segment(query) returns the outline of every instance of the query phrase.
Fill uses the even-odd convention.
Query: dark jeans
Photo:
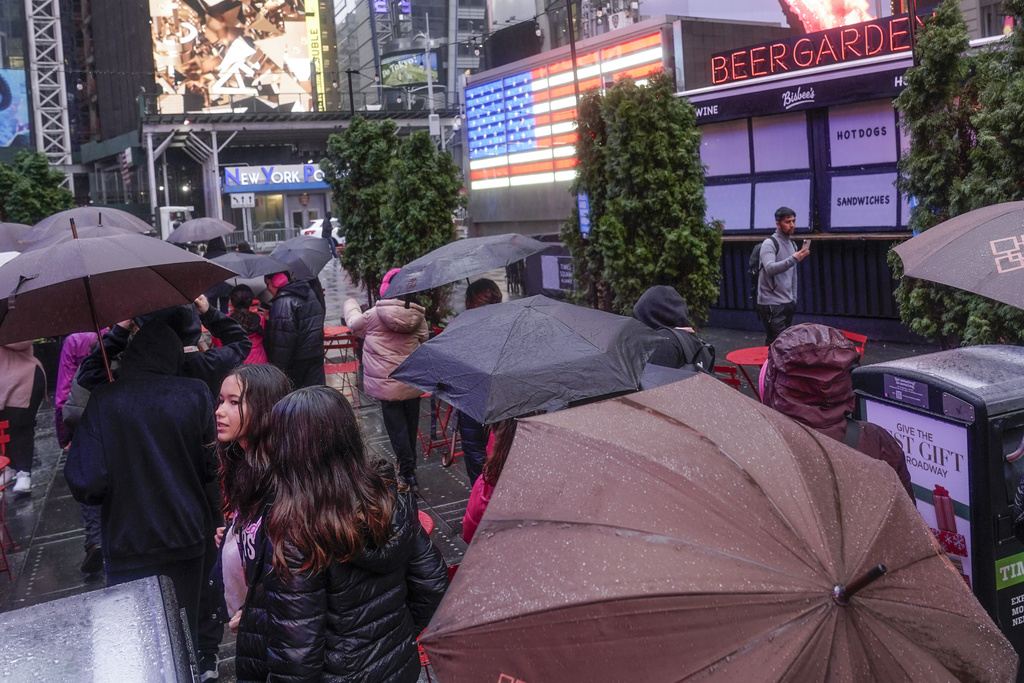
[[[312,359],[292,360],[290,367],[286,369],[286,373],[292,381],[293,384],[296,389],[313,386],[324,385],[326,381],[323,356],[319,356]]]
[[[464,413],[459,414],[459,427],[466,472],[472,486],[480,475],[486,459],[486,449],[488,438],[488,432],[486,427]]]
[[[761,321],[766,333],[765,345],[770,346],[779,335],[786,329],[791,326],[796,307],[796,302],[790,302],[785,304],[757,305],[758,316]]]
[[[128,570],[112,571],[108,568],[106,574],[108,587],[152,576],[166,575],[173,583],[179,608],[185,608],[193,644],[196,642],[200,591],[204,580],[203,574],[204,558],[200,556],[195,558]]]
[[[382,414],[385,428],[399,464],[401,475],[406,478],[414,476],[416,467],[416,457],[418,441],[418,431],[420,399],[418,397],[402,401],[381,401]]]
[[[0,422],[5,421],[9,423],[6,432],[9,437],[9,441],[6,445],[5,452],[11,463],[12,469],[16,471],[31,471],[34,457],[34,432],[36,424],[36,417],[45,389],[45,376],[42,370],[37,367],[35,371],[34,379],[29,406],[25,408],[6,407],[0,411]]]
[[[94,546],[101,545],[102,538],[101,529],[101,513],[102,507],[99,505],[92,505],[80,504],[84,526],[85,542],[85,550],[87,551]]]

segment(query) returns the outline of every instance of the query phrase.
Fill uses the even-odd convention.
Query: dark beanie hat
[[[633,317],[652,329],[657,329],[663,327],[690,327],[691,323],[688,317],[688,308],[685,300],[672,286],[658,285],[650,288],[644,292],[633,308]]]

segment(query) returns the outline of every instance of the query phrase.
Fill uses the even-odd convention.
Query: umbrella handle
[[[870,569],[866,573],[847,585],[837,584],[833,589],[833,600],[840,605],[848,605],[851,597],[865,587],[887,573],[887,567],[883,564],[879,564]]]

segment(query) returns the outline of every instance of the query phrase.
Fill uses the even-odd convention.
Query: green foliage
[[[668,73],[652,76],[647,85],[640,86],[625,78],[604,93],[590,92],[581,97],[576,150],[580,165],[570,193],[587,192],[590,199],[591,232],[588,239],[581,238],[577,209],[562,227],[561,238],[573,255],[577,297],[603,309],[629,314],[634,303],[648,287],[659,284],[674,286],[686,299],[695,322],[705,322],[708,309],[719,297],[721,242],[720,232],[705,222],[704,169],[699,154],[700,136],[693,107],[688,101],[674,96],[674,81]]]
[[[895,101],[902,118],[902,125],[910,140],[912,149],[899,160],[899,189],[918,200],[910,219],[911,228],[921,232],[951,217],[990,204],[1024,198],[1024,72],[1024,39],[1018,30],[1006,47],[968,52],[968,33],[956,0],[945,0],[918,33],[917,53],[919,65],[906,73],[907,87]],[[950,347],[958,345],[1024,341],[1024,312],[989,299],[930,282],[902,277],[902,264],[894,252],[888,259],[900,284],[895,293],[902,321],[913,331]],[[1024,0],[1008,0],[1007,8],[1024,9]]]
[[[356,284],[365,284],[371,301],[376,299],[383,275],[392,268],[401,266],[455,239],[453,213],[463,202],[459,170],[448,153],[438,152],[428,133],[418,132],[400,142],[393,120],[373,123],[357,116],[345,132],[329,137],[326,157],[320,164],[331,187],[339,222],[346,241],[341,262]],[[423,295],[430,322],[436,325],[449,311],[450,287]]]
[[[73,208],[74,204],[74,196],[67,188],[60,186],[65,178],[64,174],[52,168],[43,153],[22,150],[17,152],[11,165],[0,163],[0,220],[7,222],[14,222],[32,225],[57,212]]]

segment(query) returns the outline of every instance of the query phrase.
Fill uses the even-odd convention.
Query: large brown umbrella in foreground
[[[950,286],[987,297],[1020,308],[1024,308],[1024,202],[1008,202],[982,208],[949,219],[894,247],[903,264],[904,275]]]
[[[607,681],[676,681],[714,679],[726,681],[1013,681],[1018,657],[940,550],[890,468],[754,402],[722,383],[701,374],[660,388],[522,421],[498,486],[457,575],[421,641],[441,681]],[[849,587],[881,564],[889,571],[854,593]]]

